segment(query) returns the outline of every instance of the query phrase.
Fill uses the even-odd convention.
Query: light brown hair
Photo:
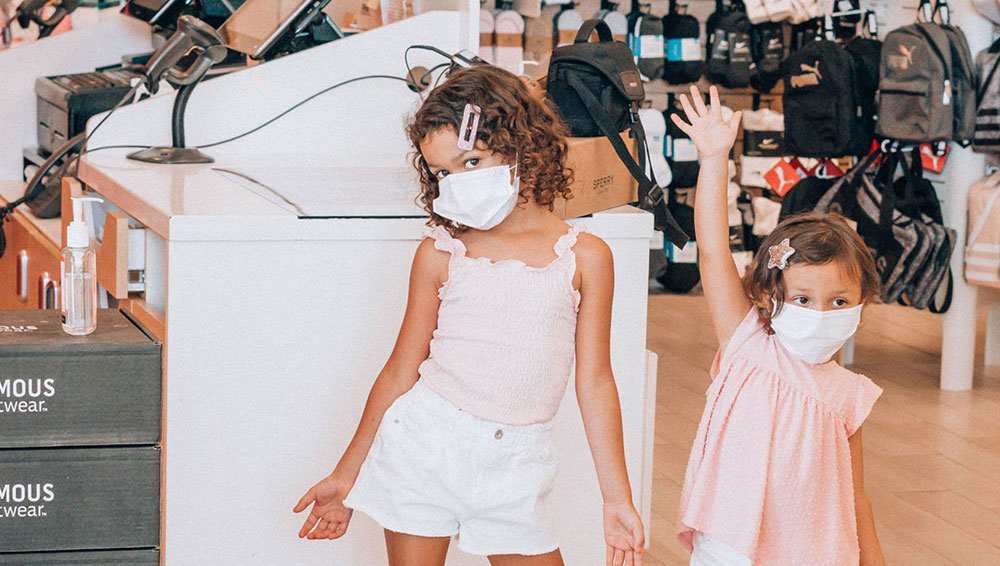
[[[770,326],[771,318],[779,313],[784,303],[786,288],[782,269],[768,267],[769,249],[787,238],[795,251],[787,260],[788,267],[799,264],[820,265],[836,261],[847,275],[860,286],[862,304],[878,297],[880,282],[874,259],[871,252],[863,240],[841,215],[834,213],[823,214],[808,213],[792,216],[781,222],[771,234],[764,239],[757,254],[743,278],[744,288],[769,333],[773,332]]]
[[[453,231],[459,229],[453,222],[434,213],[432,203],[439,194],[438,180],[420,153],[420,143],[428,135],[442,128],[451,128],[458,132],[466,103],[477,105],[482,110],[477,135],[477,147],[483,146],[512,164],[517,158],[521,202],[528,202],[527,194],[532,194],[536,202],[551,209],[556,198],[571,198],[569,186],[573,175],[565,167],[567,129],[548,100],[536,98],[521,79],[509,72],[494,66],[474,66],[453,72],[444,83],[432,91],[406,126],[407,134],[414,148],[413,163],[419,173],[421,186],[419,200],[430,216],[429,225],[442,225]]]

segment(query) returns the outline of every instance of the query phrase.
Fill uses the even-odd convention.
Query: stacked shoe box
[[[0,565],[82,565],[149,566],[159,564],[161,392],[161,344],[117,310],[100,310],[96,332],[83,337],[64,334],[58,310],[0,311]]]

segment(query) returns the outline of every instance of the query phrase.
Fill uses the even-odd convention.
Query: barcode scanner
[[[179,88],[174,102],[172,126],[172,137],[173,143],[171,147],[154,147],[129,154],[128,158],[149,163],[168,164],[195,163],[210,163],[215,161],[196,148],[185,148],[184,115],[187,103],[194,88],[211,67],[226,58],[227,50],[222,39],[216,30],[204,22],[190,15],[181,15],[177,23],[177,30],[153,55],[144,68],[144,84],[151,94],[156,94],[161,80],[165,80],[172,85]],[[185,67],[180,67],[181,60],[190,53],[196,54],[195,59]]]
[[[226,58],[227,50],[222,39],[216,30],[204,22],[190,15],[181,15],[177,23],[177,30],[152,56],[144,67],[145,85],[150,94],[156,94],[161,80],[166,80],[172,85],[177,87],[191,85],[201,80],[211,67]],[[179,61],[193,51],[199,54],[186,68],[178,68]]]
[[[15,19],[21,27],[26,29],[33,22],[39,26],[39,38],[47,37],[59,24],[63,19],[78,7],[78,0],[25,0],[16,8]],[[49,5],[54,6],[54,12],[50,17],[44,18],[41,13]]]

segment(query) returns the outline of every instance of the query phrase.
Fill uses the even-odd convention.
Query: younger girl
[[[603,513],[608,564],[640,564],[644,543],[643,526],[632,502],[624,458],[620,407],[608,353],[614,273],[610,249],[602,240],[562,221],[551,212],[553,200],[568,195],[565,131],[553,110],[533,97],[516,75],[485,65],[456,72],[430,94],[408,127],[422,186],[421,199],[434,227],[417,249],[411,270],[408,305],[393,352],[373,385],[357,431],[333,472],[307,491],[293,510],[312,509],[298,536],[313,539],[342,537],[354,510],[361,510],[383,525],[390,565],[443,565],[451,536],[456,535],[459,549],[488,557],[492,565],[561,566],[562,562],[548,500],[558,466],[552,443],[552,421],[563,397],[575,354],[576,392],[604,500]]]
[[[830,358],[856,331],[863,306],[879,292],[875,263],[863,241],[839,215],[802,215],[785,219],[765,241],[741,283],[729,250],[726,195],[727,159],[737,133],[740,112],[727,122],[722,119],[717,90],[710,88],[711,109],[706,107],[694,86],[690,100],[681,97],[688,123],[675,114],[673,121],[695,141],[702,160],[695,205],[700,267],[705,296],[720,348],[711,371],[713,381],[707,392],[707,402],[689,459],[679,510],[678,539],[692,553],[691,566],[880,566],[884,564],[863,482],[861,426],[882,390],[868,379],[841,367]]]

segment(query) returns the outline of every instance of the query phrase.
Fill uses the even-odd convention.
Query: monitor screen
[[[246,0],[242,5],[223,25],[219,30],[228,47],[255,58],[260,58],[295,24],[298,18],[312,9],[315,10],[323,7],[329,0]]]

